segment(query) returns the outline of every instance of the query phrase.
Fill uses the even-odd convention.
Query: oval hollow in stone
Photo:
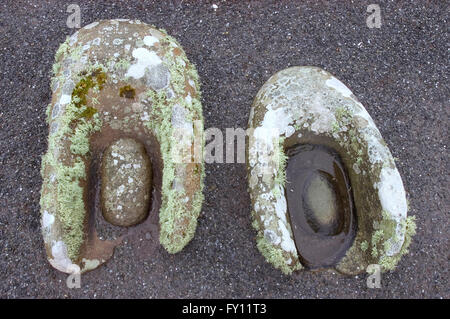
[[[102,212],[105,219],[110,223],[117,226],[130,226],[135,225],[141,222],[147,217],[150,205],[151,198],[152,178],[152,169],[150,161],[143,144],[131,138],[123,138],[117,140],[107,148],[104,152],[102,160],[101,177],[101,196]]]
[[[335,265],[343,256],[354,240],[356,229],[356,220],[350,183],[344,167],[337,153],[330,148],[321,145],[302,144],[293,146],[287,150],[288,160],[286,172],[286,183],[287,205],[293,231],[294,239],[300,259],[307,268],[321,268]]]

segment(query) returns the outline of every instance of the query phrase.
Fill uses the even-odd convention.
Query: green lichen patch
[[[369,244],[368,242],[364,240],[364,241],[361,242],[360,246],[361,250],[365,252],[369,248]]]
[[[84,272],[97,268],[100,263],[101,263],[100,260],[96,259],[91,260],[83,258],[82,261],[82,271]]]
[[[157,91],[150,90],[146,93],[152,100],[152,120],[147,123],[148,127],[155,132],[160,145],[161,155],[164,163],[163,172],[162,188],[161,192],[162,196],[162,202],[159,215],[161,228],[160,235],[160,243],[171,253],[175,253],[181,250],[185,245],[193,236],[195,231],[196,221],[201,208],[201,204],[203,200],[203,196],[201,192],[202,188],[194,194],[194,200],[192,203],[192,209],[188,209],[183,200],[186,194],[173,188],[173,182],[176,176],[175,171],[175,164],[171,155],[174,141],[172,139],[173,128],[171,123],[172,109],[171,107],[172,103],[168,103],[165,91]],[[179,220],[183,220],[185,224],[179,224]],[[201,172],[205,169],[201,166]],[[180,229],[185,229],[181,233]]]
[[[70,36],[67,36],[65,41],[60,45],[55,55],[55,62],[52,67],[52,73],[56,80],[63,80],[64,76],[61,71],[62,69],[62,62],[68,58],[75,62],[80,60],[82,52],[82,46],[77,46],[72,48],[69,44],[70,40]]]
[[[129,99],[133,99],[135,96],[135,89],[129,85],[128,85],[121,87],[119,90],[119,95],[120,97],[124,97]]]
[[[47,106],[45,113],[46,115],[46,121],[48,125],[50,122],[51,117],[52,105],[50,102]]]
[[[61,165],[57,167],[57,177],[58,181],[57,188],[58,210],[57,215],[64,228],[64,232],[63,239],[67,246],[69,258],[75,260],[79,254],[79,250],[84,238],[84,214],[80,213],[85,210],[83,199],[83,189],[81,186],[79,181],[85,178],[85,171],[84,162],[78,159],[73,166],[67,166]]]
[[[203,162],[195,164],[193,171],[199,174],[200,185],[194,194],[189,207],[185,204],[186,196],[185,192],[173,188],[173,183],[176,177],[176,167],[171,154],[174,146],[173,135],[173,127],[171,122],[173,106],[177,105],[187,110],[187,121],[199,120],[202,124],[203,118],[198,89],[198,76],[194,68],[189,62],[184,54],[174,55],[172,50],[167,50],[164,60],[170,72],[170,83],[175,97],[169,100],[165,91],[161,90],[156,91],[151,89],[147,91],[147,96],[152,100],[152,120],[147,123],[148,127],[155,133],[160,145],[161,154],[164,164],[162,186],[162,202],[159,215],[161,228],[160,235],[160,243],[171,253],[175,253],[181,250],[194,236],[197,220],[203,200],[203,192],[204,166]],[[193,80],[195,93],[190,102],[187,102],[185,96],[190,93],[186,91],[188,79]],[[172,37],[167,36],[160,40],[161,45],[167,47],[179,46]]]
[[[68,249],[68,257],[75,262],[79,257],[80,249],[84,239],[84,226],[86,214],[84,202],[84,193],[82,185],[86,180],[86,169],[85,164],[89,151],[89,137],[94,131],[98,131],[101,127],[101,120],[97,113],[96,109],[88,105],[87,95],[91,89],[101,90],[106,80],[106,73],[100,68],[91,69],[87,67],[86,75],[78,75],[77,83],[72,93],[70,103],[66,105],[64,114],[57,119],[59,126],[58,131],[49,137],[49,149],[42,161],[42,173],[44,179],[42,189],[42,207],[56,207],[55,214],[62,226],[62,238]],[[65,160],[54,157],[55,149],[61,149],[68,139],[68,148],[73,156],[69,159],[60,154]],[[52,182],[46,171],[53,171],[56,189],[52,188]],[[55,190],[56,197],[44,194],[45,190]]]
[[[279,190],[284,188],[286,183],[286,168],[288,157],[285,152],[284,149],[284,145],[285,137],[280,137],[279,140],[278,146],[275,152],[275,158],[278,162],[278,168],[276,174],[274,178],[274,186],[272,190],[272,192],[275,197],[276,198],[282,195]]]
[[[81,108],[82,106],[86,106],[87,102],[87,96],[90,90],[95,88],[101,90],[106,81],[106,73],[99,68],[97,68],[90,74],[80,79],[73,90],[72,95],[72,101],[77,108]],[[92,115],[96,113],[95,109],[91,108],[87,111],[84,111],[84,117],[92,117]]]
[[[297,270],[303,269],[299,262],[291,264],[285,262],[291,258],[284,250],[277,246],[275,246],[267,241],[264,236],[258,235],[256,240],[257,242],[257,248],[266,259],[270,263],[276,268],[281,270],[284,274],[288,275]]]
[[[101,122],[97,116],[94,116],[92,120],[81,119],[72,131],[67,123],[66,129],[61,128],[61,133],[49,139],[49,150],[42,160],[42,171],[44,180],[42,189],[53,189],[53,184],[45,170],[47,169],[53,172],[56,182],[56,198],[51,196],[46,196],[43,192],[41,207],[55,207],[56,218],[60,221],[63,229],[62,236],[64,241],[67,246],[69,258],[75,262],[78,258],[80,249],[84,239],[84,225],[85,217],[84,193],[82,185],[86,180],[86,169],[85,165],[86,157],[89,151],[89,135],[100,128]],[[70,151],[74,155],[70,164],[66,164],[54,157],[54,150],[59,147],[61,139],[66,138],[70,141]],[[69,115],[65,118],[61,119],[62,122],[72,122],[74,118]],[[67,108],[71,107],[76,108],[73,104],[69,104]]]
[[[373,231],[371,242],[371,255],[375,258],[379,256],[383,255],[383,253],[389,250],[389,243],[391,239],[398,241],[398,238],[396,238],[396,232],[397,222],[393,219],[390,216],[387,212],[383,211],[381,221],[374,220],[373,223],[374,233]]]
[[[124,70],[128,69],[131,63],[129,58],[124,58],[117,61],[115,62],[113,67],[115,71],[116,70]]]

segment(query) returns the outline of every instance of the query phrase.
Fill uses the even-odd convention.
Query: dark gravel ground
[[[7,0],[0,3],[0,163],[0,297],[128,297],[132,298],[161,297],[248,297],[301,298],[310,297],[367,298],[380,297],[449,298],[449,170],[447,146],[449,141],[448,28],[449,3],[445,1],[379,1],[383,22],[381,29],[369,29],[365,22],[367,5],[373,1],[297,2],[274,2],[216,1],[217,11],[212,8],[213,3],[132,1],[31,1]],[[117,248],[114,256],[105,266],[82,276],[81,289],[68,289],[65,284],[66,275],[52,269],[46,260],[39,224],[40,159],[46,148],[47,127],[44,112],[50,100],[50,72],[55,52],[61,42],[75,30],[66,27],[68,3],[78,3],[81,8],[82,26],[99,19],[118,18],[139,19],[165,29],[180,41],[192,62],[197,66],[201,78],[205,127],[246,127],[250,105],[260,86],[276,71],[295,65],[315,65],[324,68],[346,83],[371,114],[395,157],[409,195],[411,214],[417,216],[418,232],[412,244],[410,254],[403,258],[396,271],[383,274],[381,290],[366,288],[366,274],[350,277],[327,272],[318,273],[302,272],[289,278],[267,264],[257,250],[251,225],[245,166],[241,164],[207,165],[205,203],[194,240],[180,254],[170,255],[160,247],[145,255],[145,237],[140,248],[128,243]]]

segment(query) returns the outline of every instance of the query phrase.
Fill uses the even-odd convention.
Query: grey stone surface
[[[152,185],[152,171],[150,161],[142,144],[132,139],[120,139],[116,141],[105,150],[102,161],[102,213],[106,220],[114,225],[121,226],[132,226],[144,220],[147,215],[150,204],[150,197]]]
[[[409,197],[411,215],[417,216],[418,232],[411,246],[411,252],[402,259],[396,271],[382,275],[381,289],[367,289],[366,274],[348,277],[330,273],[303,272],[293,276],[285,276],[266,262],[256,248],[251,222],[245,164],[211,164],[206,166],[205,202],[195,238],[180,254],[170,255],[160,248],[151,256],[125,243],[105,266],[82,276],[80,289],[68,289],[65,284],[67,276],[53,269],[47,262],[39,223],[40,158],[45,151],[48,128],[45,122],[45,108],[50,100],[50,72],[57,47],[75,30],[66,27],[68,2],[51,0],[39,1],[7,1],[0,3],[0,164],[0,297],[84,298],[213,297],[314,298],[318,297],[383,298],[411,297],[416,298],[449,298],[448,220],[448,117],[448,14],[446,2],[398,2],[378,1],[382,11],[383,23],[381,29],[368,29],[365,23],[368,1],[301,2],[273,1],[218,3],[218,10],[211,9],[212,3],[137,1],[116,3],[96,0],[80,2],[83,26],[100,19],[120,17],[138,19],[165,29],[180,41],[191,62],[197,66],[202,86],[205,127],[246,127],[252,100],[263,83],[275,72],[292,65],[317,65],[335,75],[351,89],[372,116],[395,157]]]

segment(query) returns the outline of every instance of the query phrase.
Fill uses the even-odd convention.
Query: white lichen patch
[[[403,245],[405,238],[405,227],[404,223],[407,216],[407,205],[406,196],[400,175],[397,169],[393,169],[389,167],[382,167],[380,174],[380,181],[373,187],[378,189],[378,195],[383,209],[396,224],[395,232],[395,236],[389,239],[388,248],[386,251],[386,256],[393,256],[398,253],[399,253]]]
[[[138,79],[144,76],[146,68],[160,64],[162,62],[160,58],[154,51],[150,51],[144,48],[137,48],[133,50],[132,56],[137,60],[136,63],[130,66],[126,74],[127,77],[132,77]]]
[[[49,229],[53,224],[55,220],[55,219],[54,215],[45,210],[44,211],[42,217],[42,226],[44,229],[45,230]]]
[[[80,267],[76,264],[72,263],[71,259],[68,256],[67,247],[63,241],[57,241],[52,243],[51,250],[51,256],[49,259],[50,264],[55,268],[60,271],[67,273],[76,274],[80,274]]]
[[[158,38],[154,36],[145,36],[143,40],[144,44],[150,47],[154,45],[159,42]]]

